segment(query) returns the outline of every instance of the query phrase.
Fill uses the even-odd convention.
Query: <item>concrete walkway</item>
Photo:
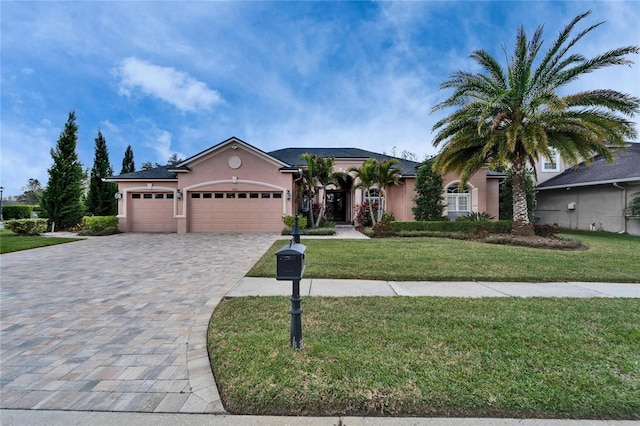
[[[301,296],[432,296],[455,297],[574,297],[578,298],[605,297],[640,298],[640,284],[575,282],[537,283],[489,282],[440,282],[436,281],[424,282],[402,282],[362,280],[316,279],[302,279],[300,288]],[[292,282],[276,281],[272,278],[255,278],[245,277],[226,295],[230,297],[251,296],[285,296],[291,294]]]
[[[517,425],[629,424],[634,422],[559,421],[507,419],[415,419],[346,417],[307,418],[226,416],[210,368],[206,347],[206,329],[213,309],[223,296],[268,295],[291,295],[291,283],[268,278],[243,278],[247,271],[279,236],[274,234],[121,234],[0,256],[0,315],[0,425],[40,424],[60,425],[73,424],[262,424],[355,425],[391,424],[406,425]],[[562,297],[640,297],[640,284],[578,283],[400,282],[314,279],[302,281],[302,296],[444,296],[467,297],[545,296]],[[336,238],[349,238],[353,230],[343,229]],[[222,414],[213,417],[201,414]]]

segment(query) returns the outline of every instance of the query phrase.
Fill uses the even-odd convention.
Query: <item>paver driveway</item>
[[[1,288],[0,299],[1,326],[0,345],[0,408],[159,412],[223,412],[209,364],[206,347],[206,330],[209,317],[221,297],[237,283],[278,236],[272,234],[122,234],[26,251],[6,254],[0,257]]]

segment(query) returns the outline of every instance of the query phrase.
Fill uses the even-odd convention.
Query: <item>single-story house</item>
[[[627,147],[614,150],[615,163],[609,163],[601,156],[594,157],[590,166],[583,162],[574,167],[568,168],[556,176],[537,185],[537,205],[534,215],[540,218],[540,222],[549,224],[556,223],[562,227],[572,229],[592,229],[640,235],[640,220],[626,216],[625,211],[634,198],[640,197],[640,143],[630,143]]]
[[[123,174],[105,179],[118,184],[118,209],[119,227],[122,232],[241,232],[245,231],[278,232],[283,228],[282,216],[302,213],[309,205],[309,200],[301,192],[301,171],[307,166],[300,154],[308,153],[335,158],[334,172],[347,172],[352,167],[360,167],[369,157],[384,161],[393,157],[356,148],[289,148],[265,152],[235,137],[232,137],[177,164]],[[497,218],[499,181],[502,176],[483,169],[470,179],[465,189],[458,188],[459,177],[451,173],[445,176],[445,197],[448,203],[448,216],[453,217],[473,211],[486,212]],[[414,219],[412,211],[418,162],[399,159],[400,182],[398,186],[390,185],[387,189],[387,209],[400,221],[410,221]],[[356,207],[365,200],[364,190],[355,183],[350,187],[341,187],[331,184],[325,188],[332,218],[336,222],[353,223]]]

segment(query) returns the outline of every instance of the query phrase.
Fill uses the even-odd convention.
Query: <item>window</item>
[[[447,210],[450,212],[469,212],[470,196],[468,188],[461,189],[457,184],[453,184],[447,188]]]
[[[369,202],[367,201],[371,201],[371,203],[375,205],[375,204],[379,203],[379,193],[378,189],[374,188],[365,191],[365,197],[364,201]]]
[[[158,193],[154,195],[154,198],[157,199],[164,199],[164,194],[160,193]]]
[[[141,194],[139,193],[133,193],[132,195],[132,199],[139,199],[141,198]]]
[[[242,199],[246,199],[247,198],[247,194],[245,193],[239,193],[238,196],[238,198]]]
[[[560,157],[558,152],[554,148],[550,151],[552,152],[551,159],[548,159],[542,156],[542,172],[560,172],[559,165]]]
[[[201,194],[199,193],[191,193],[191,198],[194,199],[199,199],[201,196]]]
[[[255,199],[259,198],[259,194],[257,193],[250,193],[250,197],[251,199]]]
[[[265,199],[270,198],[271,194],[269,193],[261,193],[261,198]]]
[[[224,194],[222,193],[215,193],[215,196],[214,194],[215,199],[220,199],[224,198]]]
[[[149,193],[145,193],[144,195],[143,193],[143,198],[146,199],[151,199],[153,194]]]
[[[236,198],[235,196],[237,195],[234,193],[226,193],[226,198],[231,199]]]
[[[167,193],[166,196],[167,199],[172,199],[174,198],[174,194],[172,193]]]
[[[212,193],[203,193],[202,196],[205,199],[211,199],[212,197]]]
[[[282,193],[273,193],[272,196],[275,199],[281,199],[282,197]]]

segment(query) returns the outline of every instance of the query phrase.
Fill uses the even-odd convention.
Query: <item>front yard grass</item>
[[[224,405],[232,414],[293,415],[357,415],[478,417],[640,419],[640,299],[489,298],[475,299],[423,297],[303,298],[303,350],[296,351],[289,347],[289,299],[282,297],[249,297],[226,300],[218,305],[211,320],[208,336],[208,349]]]
[[[60,244],[82,240],[81,238],[66,238],[52,237],[30,236],[17,236],[12,232],[4,229],[0,231],[0,254],[2,254],[35,248]]]
[[[634,236],[592,232],[562,234],[568,236],[577,236],[588,249],[584,251],[564,251],[488,244],[469,241],[438,238],[396,238],[361,240],[323,240],[302,238],[302,243],[307,245],[305,278],[370,279],[395,281],[435,281],[442,280],[465,281],[469,280],[550,282],[559,281],[620,282],[640,282],[640,238]],[[275,252],[285,244],[278,240],[247,275],[259,277],[275,277]]]

